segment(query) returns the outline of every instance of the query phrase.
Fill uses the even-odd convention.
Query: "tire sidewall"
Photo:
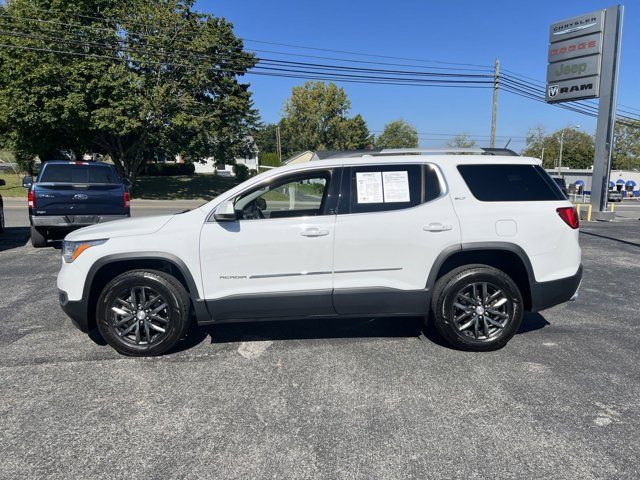
[[[523,305],[521,293],[513,281],[507,276],[496,270],[488,268],[478,268],[465,271],[453,278],[445,287],[437,302],[436,319],[440,325],[440,330],[453,345],[474,350],[490,350],[501,348],[515,335],[521,324],[523,313]],[[506,327],[497,335],[489,340],[475,340],[460,333],[453,322],[453,304],[459,292],[465,287],[475,282],[488,282],[503,290],[511,304],[512,314]]]
[[[162,354],[173,346],[180,338],[184,330],[185,316],[185,307],[184,302],[176,288],[161,277],[150,272],[129,272],[111,281],[103,290],[98,301],[96,313],[98,329],[107,342],[117,351],[126,355],[150,356]],[[169,306],[169,320],[168,331],[159,342],[148,345],[136,345],[122,339],[117,333],[112,325],[113,317],[111,309],[117,296],[128,289],[143,286],[149,287],[160,293]]]

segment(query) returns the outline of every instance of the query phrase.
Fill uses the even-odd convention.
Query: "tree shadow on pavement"
[[[6,227],[4,232],[0,234],[0,252],[25,246],[28,242],[30,237],[30,231],[29,227]]]

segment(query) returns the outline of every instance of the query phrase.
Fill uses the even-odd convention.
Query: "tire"
[[[0,233],[3,233],[5,230],[5,220],[3,206],[0,202]]]
[[[41,232],[40,230],[33,226],[31,226],[31,242],[34,248],[39,248],[47,246],[47,239],[46,235]]]
[[[175,277],[163,272],[152,270],[133,270],[124,273],[115,278],[105,286],[99,297],[96,309],[97,326],[104,339],[119,353],[130,356],[155,356],[163,354],[174,346],[186,334],[190,320],[190,298],[184,287]],[[146,301],[146,308],[138,308]],[[160,299],[152,302],[157,295]]]
[[[448,273],[437,281],[433,293],[431,307],[431,314],[436,328],[443,338],[453,347],[470,351],[488,351],[500,349],[515,335],[521,325],[523,314],[523,304],[521,292],[513,280],[501,270],[485,265],[475,264],[457,268]],[[478,292],[476,298],[469,301],[474,291]]]

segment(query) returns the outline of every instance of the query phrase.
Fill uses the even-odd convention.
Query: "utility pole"
[[[490,147],[495,149],[495,136],[496,132],[497,112],[498,91],[499,87],[499,67],[500,69],[499,59],[495,59],[494,72],[493,94],[492,111],[491,130],[490,143]]]
[[[546,147],[542,146],[541,157],[541,159],[544,165],[544,152],[545,148]]]
[[[282,163],[281,143],[280,132],[280,127],[278,124],[276,127],[276,142],[278,157],[280,163]]]

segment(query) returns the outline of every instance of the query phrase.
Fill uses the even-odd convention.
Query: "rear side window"
[[[403,209],[412,207],[432,200],[440,196],[442,192],[438,175],[432,165],[409,164],[387,164],[385,165],[372,165],[349,168],[350,174],[344,179],[348,184],[350,195],[348,209],[341,204],[340,213],[362,213]]]
[[[481,201],[490,202],[525,201],[551,201],[564,200],[565,198],[562,192],[548,174],[539,165],[530,165],[500,164],[488,165],[477,164],[473,165],[459,165],[458,169],[475,198]]]
[[[45,165],[39,182],[64,183],[105,183],[109,184],[116,183],[120,183],[115,172],[111,167],[102,165],[53,164]]]

